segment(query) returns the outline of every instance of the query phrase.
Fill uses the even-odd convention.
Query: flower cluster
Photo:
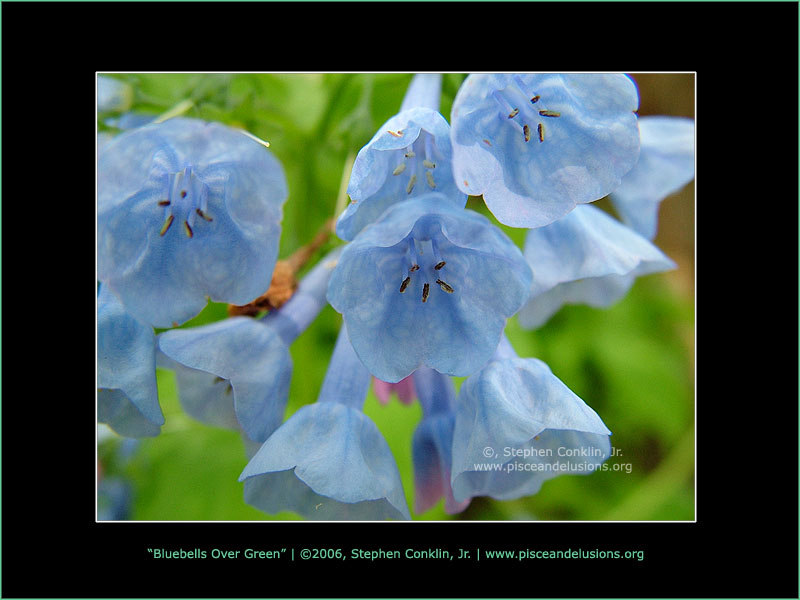
[[[246,503],[270,514],[290,509],[308,519],[335,520],[411,519],[400,475],[385,438],[362,409],[371,383],[383,404],[394,391],[404,403],[419,401],[424,414],[410,441],[413,456],[415,513],[425,512],[443,499],[447,513],[461,513],[478,495],[504,500],[537,494],[545,480],[564,472],[589,474],[611,455],[610,432],[600,417],[540,360],[518,356],[504,332],[512,315],[527,329],[539,327],[567,303],[609,306],[624,296],[638,276],[676,268],[654,244],[659,202],[689,182],[694,176],[693,121],[686,119],[637,116],[638,92],[632,79],[622,74],[480,74],[467,76],[455,96],[449,121],[440,113],[441,75],[416,74],[397,114],[384,123],[355,157],[347,189],[351,202],[337,218],[334,231],[343,242],[308,271],[285,304],[271,307],[265,316],[235,316],[200,327],[177,327],[198,314],[209,300],[242,306],[266,293],[276,264],[283,203],[288,194],[282,168],[261,140],[224,125],[183,118],[150,121],[103,142],[98,154],[98,418],[124,437],[157,436],[164,422],[157,396],[155,365],[174,370],[182,408],[201,423],[238,430],[253,449],[240,477]],[[293,367],[289,347],[328,303],[341,315],[342,324],[317,401],[285,416]],[[467,206],[469,196],[480,197],[497,222]],[[527,229],[522,249],[504,231],[502,226]],[[620,219],[590,203],[608,196]]]

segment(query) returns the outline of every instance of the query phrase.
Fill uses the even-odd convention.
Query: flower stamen
[[[406,189],[407,194],[411,194],[412,191],[415,185],[417,180],[417,176],[416,174],[412,174]]]
[[[174,220],[174,215],[170,214],[166,219],[160,231],[159,235],[163,237],[169,229],[171,226]]]
[[[436,282],[440,287],[442,290],[448,293],[453,293],[454,289],[448,284],[440,279],[437,279]]]
[[[196,208],[196,213],[207,222],[212,222],[213,218],[204,213],[200,208]]]
[[[425,282],[423,287],[422,298],[422,302],[426,304],[429,294],[429,283]]]
[[[426,179],[427,183],[431,189],[435,189],[436,187],[435,181],[434,181],[432,173],[429,170],[425,172],[426,174]]]

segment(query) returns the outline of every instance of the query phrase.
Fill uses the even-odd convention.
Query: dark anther
[[[455,291],[454,290],[450,285],[443,281],[437,278],[436,283],[439,285],[442,290],[448,293],[452,293]]]
[[[400,293],[404,293],[406,290],[411,280],[410,275],[403,280],[399,290]]]
[[[162,227],[160,232],[160,236],[164,236],[172,224],[172,223],[174,219],[174,215],[169,215],[166,220]]]

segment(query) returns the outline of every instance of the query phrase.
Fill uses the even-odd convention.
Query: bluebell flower
[[[133,88],[128,84],[122,81],[108,76],[98,75],[96,83],[97,85],[97,109],[99,113],[112,112],[122,112],[127,110],[131,107],[133,100]]]
[[[565,304],[585,304],[595,307],[608,307],[623,297],[639,276],[673,269],[677,265],[648,240],[595,206],[583,205],[550,225],[528,231],[523,252],[533,272],[533,279],[530,297],[518,314],[519,323],[526,328],[534,328],[543,324]]]
[[[152,327],[138,321],[129,314],[113,293],[105,286],[101,284],[97,300],[97,410],[98,422],[107,424],[120,435],[134,437],[157,436],[164,421],[159,403],[156,376],[156,354],[155,337]]]
[[[259,322],[245,317],[234,317],[208,325],[187,329],[175,329],[159,334],[159,347],[166,359],[161,359],[159,364],[174,371],[181,404],[189,416],[209,425],[243,431],[250,440],[262,443],[283,421],[292,371],[292,362],[288,347],[311,323],[326,303],[325,295],[329,278],[339,252],[338,248],[321,260],[304,276],[294,294],[281,308],[271,312]]]
[[[588,474],[593,472],[611,455],[610,432],[597,414],[552,373],[549,367],[538,359],[518,357],[508,341],[504,338],[493,361],[463,383],[459,392],[454,430],[452,484],[455,499],[461,501],[477,496],[489,496],[502,501],[537,494],[544,481],[562,474]]]
[[[422,513],[433,507],[441,498],[445,497],[445,511],[449,514],[455,514],[464,510],[469,505],[469,499],[459,502],[454,499],[450,481],[451,475],[453,433],[455,422],[456,392],[451,378],[426,367],[420,367],[412,376],[423,410],[423,418],[415,429],[412,440],[412,455],[414,468],[415,512]]]
[[[191,416],[210,424],[229,427],[238,423],[250,438],[256,441],[263,441],[280,425],[287,400],[291,373],[291,358],[287,348],[276,332],[264,324],[246,317],[235,317],[207,325],[188,329],[175,329],[159,334],[159,348],[168,357],[193,371],[176,370],[176,377],[183,406]],[[232,419],[231,406],[236,419]]]
[[[451,161],[450,126],[438,110],[440,100],[441,74],[418,74],[413,79],[398,113],[381,126],[370,142],[361,149],[355,159],[347,191],[352,201],[336,222],[336,233],[343,239],[349,241],[365,226],[377,220],[388,207],[398,202],[424,194],[432,190],[442,193],[460,209],[466,205],[467,196],[459,191],[453,179]]]
[[[577,205],[598,200],[617,188],[622,178],[636,164],[640,145],[637,124],[638,92],[631,78],[620,74],[505,74],[470,74],[459,89],[451,113],[453,153],[453,172],[456,183],[464,193],[483,196],[489,210],[505,225],[530,228],[543,226],[568,213]]]
[[[688,118],[664,116],[649,116],[638,119],[641,138],[641,151],[637,164],[623,179],[621,185],[612,192],[610,199],[622,221],[648,239],[654,239],[657,231],[658,211],[661,200],[683,188],[694,176],[694,120]]]
[[[123,132],[101,148],[98,157],[98,277],[118,295],[129,312],[138,319],[161,328],[184,322],[199,313],[209,299],[243,306],[262,294],[269,285],[277,256],[283,203],[288,192],[282,167],[266,148],[248,134],[217,124],[191,119],[177,118]]]
[[[245,468],[238,480],[244,481],[244,496],[247,503],[267,513],[291,510],[313,520],[365,520],[410,519],[397,466],[385,440],[375,425],[362,411],[371,376],[353,352],[344,326],[339,335],[318,400],[315,404],[303,406],[269,437]]]
[[[377,222],[365,229],[343,250],[329,284],[328,301],[344,317],[355,351],[373,375],[387,382],[396,383],[424,364],[447,375],[466,376],[477,370],[492,356],[506,322],[525,302],[530,291],[531,274],[522,254],[509,238],[482,215],[458,207],[438,193],[431,193],[391,206]]]
[[[133,495],[131,484],[127,481],[119,477],[102,477],[98,483],[97,494],[97,521],[122,521],[130,519],[132,511]]]

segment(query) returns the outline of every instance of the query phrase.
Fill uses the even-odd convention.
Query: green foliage
[[[679,294],[666,276],[650,276],[637,281],[627,298],[607,310],[568,305],[537,331],[524,331],[513,318],[506,332],[520,355],[542,358],[565,383],[598,412],[613,433],[611,444],[622,453],[606,462],[614,470],[587,475],[567,475],[550,480],[536,496],[506,503],[477,498],[463,514],[452,517],[443,512],[443,502],[417,519],[568,520],[690,520],[694,518],[694,394],[692,355],[694,316],[692,299]],[[284,212],[281,258],[308,243],[326,222],[335,216],[348,162],[399,107],[411,74],[134,74],[114,75],[135,87],[133,110],[159,115],[188,100],[185,116],[219,121],[244,128],[267,142],[286,170],[290,193]],[[205,426],[191,419],[181,409],[172,373],[159,369],[159,395],[166,420],[161,436],[141,441],[137,451],[129,461],[117,460],[118,438],[101,442],[98,453],[105,473],[126,475],[135,486],[134,520],[254,520],[299,518],[294,514],[266,515],[244,504],[238,477],[247,462],[246,449],[238,433]],[[316,399],[342,318],[329,306],[291,348],[294,365],[287,416]],[[418,404],[407,406],[395,401],[382,407],[371,392],[364,409],[384,434],[395,457],[413,511],[412,435],[422,413]],[[463,74],[445,74],[441,113],[447,118]],[[226,306],[212,303],[185,327],[196,326],[226,317]],[[525,231],[503,228],[521,247]],[[489,215],[480,199],[471,199],[468,206]],[[333,238],[315,258],[339,242]],[[101,120],[99,129],[111,129]]]

